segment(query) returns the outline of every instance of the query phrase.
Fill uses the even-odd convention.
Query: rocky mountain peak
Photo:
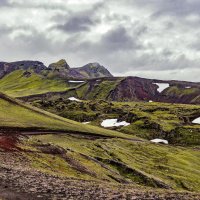
[[[89,76],[94,78],[103,77],[111,77],[113,76],[104,66],[99,64],[100,63],[95,62],[93,63],[89,63],[83,66],[84,67],[77,68],[81,71],[83,70],[87,72]]]
[[[65,69],[69,70],[70,68],[70,67],[66,61],[65,59],[62,59],[57,62],[53,63],[49,65],[49,68],[54,69]]]

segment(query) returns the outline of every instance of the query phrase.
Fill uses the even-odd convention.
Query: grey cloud
[[[11,27],[6,26],[8,25],[3,25],[5,26],[0,26],[0,36],[1,38],[4,34],[8,34],[12,32],[13,30],[13,28]]]
[[[153,9],[154,15],[155,16],[167,15],[178,16],[186,16],[192,14],[200,15],[199,11],[200,7],[200,1],[198,0],[137,0],[131,1],[133,0],[128,0],[130,4],[130,2],[135,5],[146,7],[150,7]]]
[[[95,23],[89,16],[81,15],[77,16],[75,16],[71,18],[63,25],[59,25],[55,28],[57,28],[64,31],[68,32],[72,32],[73,34],[73,32],[88,31],[92,25],[96,24]]]
[[[4,35],[8,35],[13,33],[17,31],[20,31],[27,32],[27,30],[30,32],[34,33],[36,30],[34,27],[26,25],[17,25],[16,23],[16,26],[10,26],[3,24],[5,25],[0,25],[0,37],[3,37]],[[8,39],[9,41],[9,38]]]
[[[95,16],[95,14],[105,5],[102,3],[96,3],[90,8],[84,11],[80,12],[74,12],[70,11],[66,12],[63,14],[62,15],[60,14],[57,15],[52,17],[52,20],[56,20],[54,21],[58,24],[52,28],[61,30],[65,32],[73,33],[80,32],[89,31],[91,27],[95,26],[96,24],[100,23],[100,19]],[[60,21],[64,21],[65,22],[61,24]]]
[[[167,49],[163,49],[162,54],[164,57],[169,57],[173,55],[173,52],[171,50]]]
[[[0,2],[0,6],[5,6],[9,5],[9,4],[8,0],[1,0]]]
[[[100,41],[100,45],[106,49],[110,51],[119,51],[117,50],[123,51],[127,50],[132,49],[132,50],[137,49],[141,47],[141,46],[136,40],[138,39],[135,37],[130,35],[127,30],[123,27],[117,27],[117,28],[110,31],[104,35]]]
[[[67,5],[66,7],[64,3],[64,5],[60,3],[54,2],[56,1],[51,1],[51,0],[47,3],[46,3],[42,1],[38,2],[40,3],[33,1],[29,0],[15,1],[10,2],[9,0],[1,0],[0,4],[1,6],[1,3],[5,5],[7,5],[13,8],[24,9],[44,9],[49,11],[50,10],[67,10]]]

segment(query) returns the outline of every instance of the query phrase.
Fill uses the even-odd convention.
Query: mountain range
[[[108,77],[112,77],[111,73],[103,66],[98,63],[88,63],[88,64],[78,68],[72,68],[67,64],[66,60],[63,59],[51,64],[47,67],[41,62],[39,61],[27,61],[7,62],[0,62],[0,76],[1,78],[10,73],[16,70],[31,70],[36,73],[48,77],[72,78],[89,78]]]
[[[66,60],[63,59],[51,64],[47,67],[40,61],[21,61],[8,63],[6,62],[0,62],[0,90],[11,96],[26,99],[51,97],[53,96],[68,97],[73,96],[82,99],[99,99],[117,101],[138,101],[151,102],[153,101],[175,103],[194,104],[200,104],[200,83],[181,81],[148,79],[137,77],[115,77],[103,66],[98,63],[90,63],[78,68],[72,68],[67,64]]]

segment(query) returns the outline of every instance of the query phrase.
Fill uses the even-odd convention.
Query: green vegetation
[[[0,127],[17,128],[29,128],[39,130],[37,129],[48,130],[59,130],[77,132],[88,134],[101,135],[107,136],[118,137],[131,138],[131,136],[114,131],[106,130],[105,129],[87,125],[80,124],[80,123],[63,118],[58,116],[27,105],[25,105],[4,95],[1,94],[0,99]]]
[[[93,84],[92,82],[92,86],[90,86],[91,83],[87,82],[89,83],[84,84],[76,89],[76,91],[78,95],[79,98],[84,99],[94,100],[97,99],[102,99],[104,100],[108,98],[111,91],[114,90],[121,80],[122,79],[117,79],[119,80],[95,80]],[[92,89],[89,88],[92,87]]]
[[[0,91],[4,93],[13,97],[18,97],[32,95],[37,94],[41,94],[49,92],[55,92],[64,91],[68,89],[68,86],[66,82],[62,80],[54,79],[49,79],[33,72],[34,71],[15,70],[17,71],[15,71],[0,79]]]
[[[194,94],[199,92],[200,90],[199,88],[180,88],[176,86],[174,86],[167,88],[167,90],[165,92],[165,94],[170,95],[181,96],[185,95],[189,95]]]
[[[34,101],[33,105],[59,115],[63,117],[75,120],[81,122],[87,121],[91,121],[92,125],[100,126],[102,121],[105,119],[109,119],[116,118],[122,121],[126,121],[132,124],[129,126],[123,127],[119,127],[118,130],[122,132],[144,138],[150,140],[150,139],[159,138],[167,139],[171,144],[188,145],[200,145],[200,136],[199,132],[200,128],[200,125],[196,125],[191,123],[192,120],[200,116],[200,106],[195,105],[191,105],[159,103],[125,102],[107,102],[102,100],[100,101],[90,101],[74,102],[61,98],[53,100],[42,100]]]
[[[31,145],[37,148],[45,144],[49,144],[58,148],[62,148],[66,151],[63,155],[67,156],[67,164],[64,168],[63,157],[50,156],[43,154],[39,154],[36,156],[29,157],[31,166],[40,170],[44,170],[48,173],[79,178],[117,182],[126,182],[153,187],[169,187],[174,189],[194,191],[199,191],[200,185],[200,172],[199,168],[200,162],[199,151],[194,149],[152,144],[148,142],[141,142],[129,141],[121,139],[102,139],[92,140],[84,138],[68,136],[63,134],[61,135],[51,135],[33,136],[28,141],[24,140],[24,145]]]

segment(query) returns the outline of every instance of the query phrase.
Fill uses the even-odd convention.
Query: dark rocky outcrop
[[[11,63],[5,62],[0,62],[0,78],[1,78],[7,74],[8,74],[16,70],[23,69],[21,70],[26,70],[30,69],[34,71],[35,73],[39,73],[44,70],[46,69],[46,67],[42,62],[38,61],[19,61],[15,62],[9,62]]]
[[[145,79],[134,77],[127,77],[118,84],[116,88],[110,93],[109,98],[110,98],[115,101],[120,101],[118,100],[125,101],[144,100],[153,100],[156,95],[158,95],[157,88],[158,87],[154,84],[152,84],[152,80]]]

